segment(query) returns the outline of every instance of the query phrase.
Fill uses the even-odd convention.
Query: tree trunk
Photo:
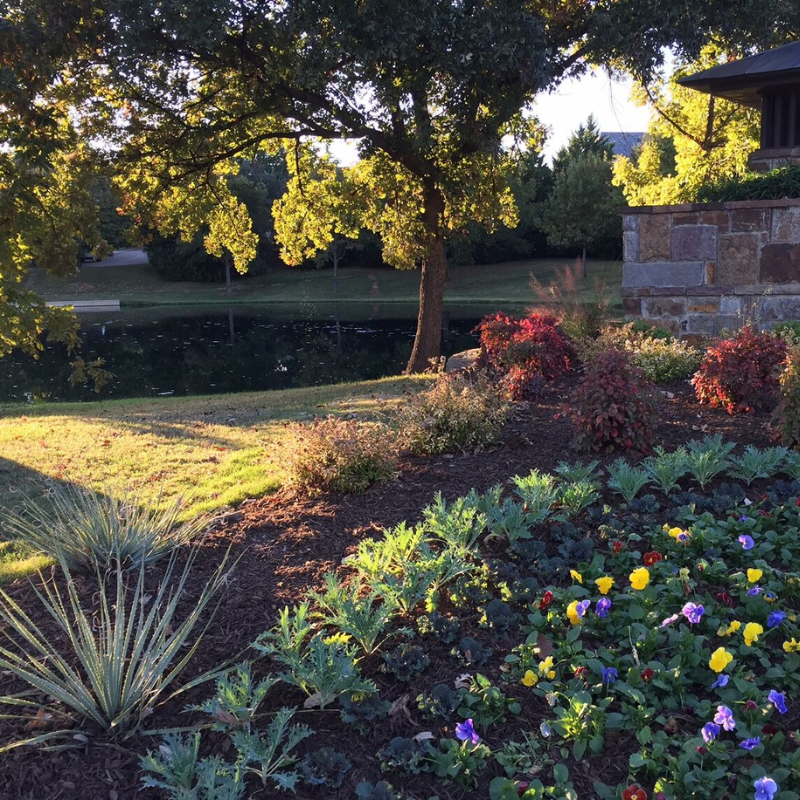
[[[444,210],[444,198],[442,192],[432,179],[424,179],[424,219],[428,234],[427,251],[422,263],[420,281],[418,323],[413,348],[406,370],[407,374],[422,372],[428,368],[430,360],[441,356],[441,348],[444,292],[446,277],[446,253],[442,221]]]
[[[582,272],[583,278],[588,278],[587,265],[587,250],[585,245],[582,252]]]
[[[338,243],[334,242],[333,257],[333,290],[334,294],[338,294],[338,265],[340,258],[340,254],[339,250]]]

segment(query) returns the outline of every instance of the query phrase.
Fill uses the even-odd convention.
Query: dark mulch
[[[481,491],[534,468],[551,471],[559,461],[579,459],[569,448],[570,423],[552,417],[572,389],[572,379],[552,383],[535,402],[521,408],[505,431],[501,445],[487,452],[432,458],[405,457],[396,480],[359,496],[300,496],[287,491],[247,503],[226,518],[203,549],[196,565],[196,587],[213,572],[226,548],[237,562],[217,614],[187,674],[188,678],[246,652],[249,643],[273,622],[277,608],[297,602],[363,538],[379,534],[382,528],[419,518],[420,510],[440,491],[449,501],[475,488]],[[91,736],[82,749],[51,753],[31,748],[14,749],[0,760],[0,799],[5,800],[123,800],[164,796],[139,789],[138,755],[159,740],[146,736],[111,743]],[[328,743],[347,754],[354,763],[341,790],[299,788],[300,798],[353,798],[353,786],[361,779],[380,780],[375,751],[393,736],[411,736],[432,726],[421,719],[414,698],[439,681],[450,683],[463,670],[448,653],[450,648],[426,639],[431,664],[420,682],[405,687],[380,671],[376,656],[361,663],[365,673],[377,681],[383,697],[398,702],[398,712],[369,740],[339,721],[338,710],[301,712],[298,716],[318,733],[307,743],[310,750]],[[688,384],[672,386],[660,412],[657,441],[669,449],[709,433],[721,433],[726,440],[763,447],[768,445],[767,414],[730,416],[697,404]],[[625,779],[627,759],[605,756],[571,767],[581,797],[591,797],[591,780],[600,778],[611,784]],[[192,718],[181,712],[185,705],[207,696],[209,687],[201,687],[157,709],[146,727],[155,729],[187,724]],[[493,728],[489,744],[513,737],[516,731],[535,729],[543,712],[533,707],[541,701],[528,694],[521,715]],[[388,780],[423,799],[431,794],[430,777],[411,780],[394,773]],[[299,691],[281,687],[271,693],[270,708],[303,704]],[[35,618],[36,601],[28,582],[20,582],[9,590]],[[22,723],[6,721],[0,724],[0,741],[11,741],[25,734]],[[436,791],[441,798],[462,798],[471,794],[454,785],[437,784]],[[466,621],[459,632],[489,643],[490,635]],[[497,681],[501,659],[496,656],[483,672]],[[0,673],[3,693],[20,689],[8,674]],[[517,642],[497,640],[492,643],[498,655]],[[629,752],[634,745],[621,741],[614,747],[620,755]],[[249,797],[277,796],[271,786]],[[86,580],[86,597],[91,599],[92,585]],[[603,464],[618,456],[602,456]],[[151,579],[158,581],[158,566]]]

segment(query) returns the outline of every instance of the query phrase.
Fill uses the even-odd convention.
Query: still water
[[[327,305],[238,306],[225,309],[201,307],[143,309],[80,315],[84,345],[80,354],[87,361],[102,357],[115,377],[97,396],[90,387],[69,385],[70,363],[62,345],[48,346],[38,360],[19,354],[0,359],[0,402],[77,401],[117,398],[205,394],[300,387],[382,377],[402,372],[410,353],[416,325],[416,307],[397,304]],[[445,355],[475,346],[476,338],[471,332],[482,315],[492,309],[450,307],[442,344]]]

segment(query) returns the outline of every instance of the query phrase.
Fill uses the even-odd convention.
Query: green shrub
[[[398,414],[401,442],[410,451],[417,454],[433,455],[460,450],[473,450],[491,445],[496,442],[509,413],[509,406],[501,392],[493,387],[483,377],[472,380],[461,376],[446,376],[439,378],[433,387],[409,398]]]
[[[42,588],[32,587],[43,611],[59,632],[54,637],[43,632],[14,599],[0,589],[0,621],[5,629],[6,644],[0,650],[0,669],[9,671],[41,694],[56,701],[62,709],[52,711],[63,716],[63,706],[111,733],[130,732],[138,727],[141,719],[183,670],[199,646],[202,636],[195,630],[204,610],[226,582],[225,560],[206,584],[196,592],[190,578],[196,550],[178,572],[173,556],[155,590],[146,587],[144,565],[133,576],[118,569],[97,577],[100,585],[95,608],[88,608],[65,562],[61,563],[67,596],[56,582],[43,582]],[[182,619],[177,608],[187,593],[195,595]]]
[[[796,320],[787,320],[779,323],[775,325],[772,331],[775,335],[779,336],[786,340],[787,344],[794,345],[800,344],[800,321]]]
[[[641,369],[647,379],[658,385],[687,378],[697,369],[701,362],[702,354],[698,349],[674,339],[668,331],[651,325],[645,321],[637,321],[620,327],[611,328],[607,327],[596,340],[583,340],[580,344],[580,355],[585,364],[592,364],[599,355],[611,347],[622,350],[629,354],[630,364]]]
[[[786,446],[796,448],[800,442],[800,346],[794,345],[788,347],[785,367],[779,378],[779,401],[772,418],[771,425],[781,443]]]
[[[714,202],[756,200],[775,200],[800,197],[800,167],[794,166],[776,168],[766,173],[748,173],[744,175],[725,179],[703,186],[698,193],[698,202]]]
[[[597,451],[619,448],[644,452],[649,451],[652,443],[656,413],[656,396],[653,385],[645,378],[641,370],[631,365],[627,353],[612,348],[600,355],[584,377],[571,399],[556,416],[569,418],[575,429],[575,444],[579,449]]]
[[[47,493],[47,505],[27,499],[22,505],[21,511],[6,510],[0,519],[0,525],[9,537],[66,564],[71,569],[105,570],[114,563],[124,567],[135,567],[152,561],[195,538],[209,526],[210,518],[202,516],[181,524],[182,500],[167,502],[160,497],[150,502],[141,495],[125,493],[118,499],[110,491],[100,494],[72,485],[64,487],[56,486]]]
[[[397,452],[395,437],[387,426],[378,423],[329,417],[308,423],[289,426],[293,441],[286,451],[290,480],[294,484],[308,490],[329,490],[350,493],[364,492],[374,483],[383,483],[395,477]]]

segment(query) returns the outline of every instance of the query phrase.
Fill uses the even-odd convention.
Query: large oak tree
[[[0,91],[27,97],[32,109],[66,101],[76,109],[81,133],[115,155],[130,210],[165,231],[191,235],[204,223],[210,229],[208,247],[215,252],[229,251],[237,268],[245,269],[254,252],[254,238],[247,213],[228,188],[239,159],[282,146],[291,155],[311,140],[354,139],[377,184],[414,195],[397,217],[409,234],[403,241],[421,267],[419,324],[409,369],[418,370],[439,353],[445,272],[445,234],[455,214],[505,215],[506,177],[502,139],[510,134],[524,139],[526,128],[521,111],[534,96],[590,63],[613,65],[644,75],[661,61],[663,46],[673,46],[690,58],[711,38],[731,47],[770,45],[800,32],[800,8],[791,0],[422,0],[16,0],[6,5],[0,35],[10,40],[37,30],[46,45],[34,56],[17,51],[24,70],[4,55]],[[391,219],[394,197],[387,190],[374,213],[382,225]]]

